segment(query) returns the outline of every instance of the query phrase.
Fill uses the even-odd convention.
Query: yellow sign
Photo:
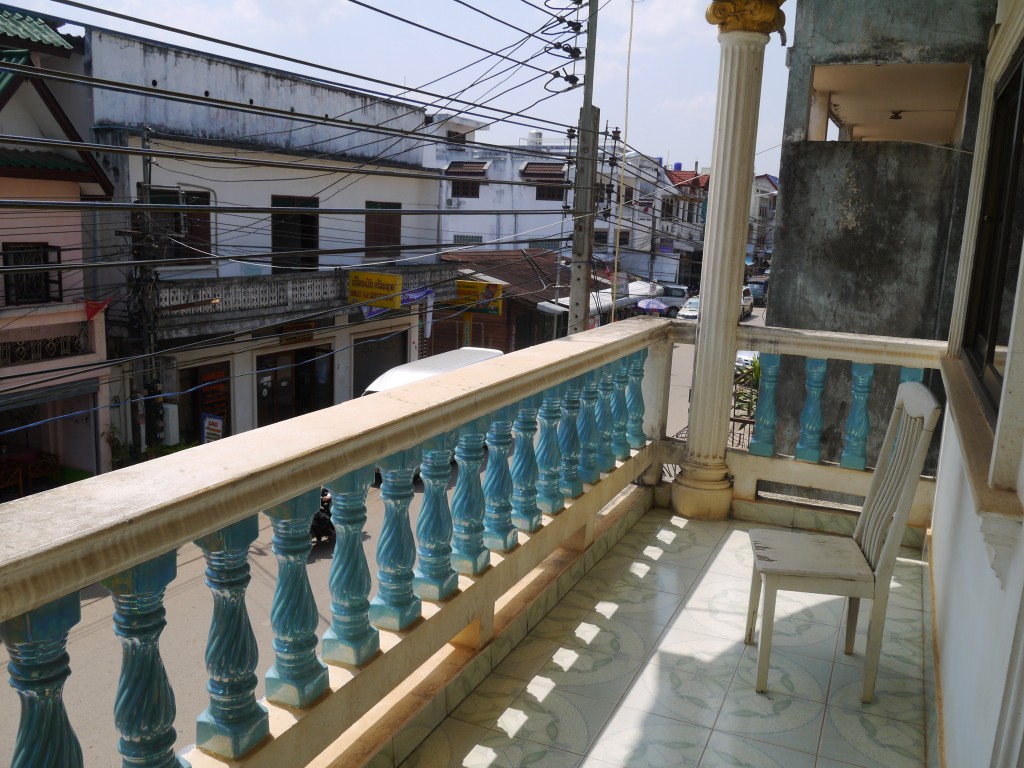
[[[471,312],[499,315],[502,314],[502,284],[465,280],[457,280],[457,304]]]
[[[401,275],[384,273],[354,271],[349,273],[349,283],[348,287],[349,303],[357,304],[398,310],[401,306],[402,282]]]

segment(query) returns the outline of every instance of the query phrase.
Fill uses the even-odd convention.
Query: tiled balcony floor
[[[922,608],[924,566],[909,549],[896,566],[874,703],[864,706],[859,701],[869,601],[864,601],[855,653],[848,657],[842,651],[843,599],[780,592],[768,695],[753,691],[757,647],[742,644],[752,559],[747,530],[756,526],[738,521],[697,523],[655,509],[646,516],[580,581],[402,765],[408,768],[428,766],[525,766],[597,768],[659,766],[822,768],[923,766],[925,761]]]

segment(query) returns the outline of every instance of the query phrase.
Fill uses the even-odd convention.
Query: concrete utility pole
[[[586,60],[584,82],[584,99],[580,114],[578,155],[574,194],[574,217],[572,261],[570,275],[570,310],[568,334],[584,331],[589,317],[589,302],[591,277],[590,258],[592,253],[596,196],[596,170],[599,124],[599,110],[593,106],[593,85],[595,68],[598,6],[597,0],[589,0],[588,9]]]

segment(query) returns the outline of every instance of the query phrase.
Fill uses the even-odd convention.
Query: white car
[[[678,311],[677,318],[688,320],[697,320],[699,309],[699,297],[693,297],[686,300],[686,301]]]
[[[753,294],[749,287],[744,286],[742,290],[741,299],[741,303],[739,320],[742,321],[744,318],[752,316],[753,312],[754,302]]]

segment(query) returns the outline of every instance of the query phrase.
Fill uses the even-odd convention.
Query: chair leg
[[[888,593],[886,592],[872,600],[872,609],[870,614],[867,646],[865,654],[865,676],[861,699],[864,704],[872,701],[878,668],[887,606]]]
[[[848,600],[847,622],[845,640],[844,653],[848,655],[853,653],[857,625],[859,613],[860,598],[853,597],[849,597]]]
[[[744,639],[745,644],[753,644],[758,610],[761,592],[761,575],[755,564],[753,569],[750,594],[746,627]]]
[[[770,658],[772,638],[774,626],[774,618],[777,590],[777,579],[773,577],[764,578],[764,595],[762,617],[762,627],[759,647],[757,673],[755,689],[757,693],[764,693],[767,689],[767,680]]]

